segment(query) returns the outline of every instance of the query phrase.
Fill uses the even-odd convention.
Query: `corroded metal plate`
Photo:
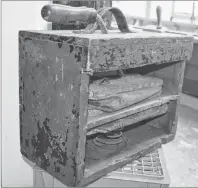
[[[68,185],[75,185],[77,174],[77,166],[80,138],[79,123],[80,104],[79,100],[80,96],[81,76],[82,47],[66,43],[51,42],[42,40],[38,40],[30,38],[25,38],[19,37],[19,46],[20,56],[19,60],[20,92],[20,133],[21,153],[26,157],[43,169],[47,171],[55,177]]]

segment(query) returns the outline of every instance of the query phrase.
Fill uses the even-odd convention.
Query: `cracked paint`
[[[79,136],[78,128],[79,120],[79,100],[81,80],[81,76],[82,46],[72,46],[72,44],[44,41],[36,39],[26,38],[20,38],[19,44],[20,52],[20,71],[20,84],[19,88],[20,96],[20,130],[21,152],[22,154],[40,167],[48,172],[69,186],[75,186],[77,174],[77,163],[76,159]]]

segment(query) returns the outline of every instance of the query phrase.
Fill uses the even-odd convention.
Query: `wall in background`
[[[47,29],[48,25],[42,18],[40,15],[40,11],[43,5],[48,3],[48,1],[2,1],[2,133],[3,131],[2,140],[2,175],[3,187],[8,187],[12,186],[17,187],[25,187],[32,186],[32,171],[30,167],[23,161],[20,153],[19,136],[19,117],[18,84],[18,30],[30,30]]]
[[[193,3],[193,1],[175,1],[175,11],[177,12],[192,13]],[[198,14],[198,10],[196,7],[195,12],[195,14]],[[195,5],[197,6],[197,4],[198,6],[197,1]]]
[[[145,17],[146,13],[146,1],[113,1],[113,6],[120,8],[124,13],[127,17],[127,15],[134,16]],[[159,4],[162,8],[162,20],[166,20],[166,21],[170,20],[170,18],[172,14],[172,9],[173,1],[150,1],[151,5],[150,12],[150,17],[148,18],[155,19],[156,19],[156,8]],[[177,12],[189,14],[191,15],[192,13],[193,1],[175,1],[175,12]],[[195,15],[197,15],[198,17],[198,2],[196,2],[195,5]],[[185,20],[180,20],[184,22],[189,22],[188,18],[187,20],[183,19]]]
[[[126,16],[132,16],[145,17],[146,15],[146,1],[113,1],[113,6],[120,8]],[[150,14],[150,18],[155,19],[156,19],[156,8],[159,4],[162,8],[162,19],[165,20],[170,20],[170,18],[172,10],[172,5],[173,1],[151,1],[150,4],[151,2]]]
[[[170,20],[171,15],[172,11],[172,5],[173,1],[153,1],[151,2],[150,17],[151,19],[155,19],[157,18],[156,15],[156,8],[159,4],[162,8],[162,20],[168,20],[166,21]]]
[[[117,7],[122,11],[123,11],[124,15],[127,16],[134,16],[145,17],[146,3],[146,1],[113,1],[112,4],[112,6]]]

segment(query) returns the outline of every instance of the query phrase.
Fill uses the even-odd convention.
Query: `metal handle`
[[[156,8],[157,20],[157,29],[161,29],[162,28],[161,23],[161,17],[162,11],[161,6],[157,6]]]
[[[97,11],[93,8],[81,7],[74,7],[63,5],[53,4],[49,4],[51,5],[46,5],[42,8],[41,13],[42,18],[47,21],[59,24],[65,24],[72,21],[80,21],[85,22],[92,23],[96,22],[97,15]]]
[[[76,33],[83,33],[90,34],[94,32],[98,27],[99,26],[103,34],[107,34],[108,32],[104,23],[102,19],[102,18],[108,11],[112,13],[116,20],[119,30],[124,33],[133,33],[137,32],[134,30],[130,30],[129,28],[125,17],[121,10],[115,7],[104,7],[100,9],[96,12],[98,13],[96,21],[94,24],[89,24],[85,30],[77,31],[73,31]]]
[[[104,22],[102,18],[108,11],[112,13],[116,20],[119,30],[124,33],[133,33],[137,31],[133,31],[129,29],[126,19],[124,15],[121,10],[115,7],[104,7],[98,10],[98,11],[93,8],[81,7],[73,7],[64,5],[52,4],[50,5],[46,5],[42,8],[41,13],[43,19],[49,22],[51,22],[61,24],[67,24],[68,22],[75,21],[79,21],[88,22],[89,24],[84,30],[72,31],[75,33],[83,33],[90,34],[92,33],[99,27],[102,32],[102,33],[107,34],[108,32]]]

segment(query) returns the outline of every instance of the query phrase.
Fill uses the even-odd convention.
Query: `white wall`
[[[162,20],[170,20],[171,15],[172,11],[172,2],[174,1],[152,1],[151,6],[150,18],[155,19],[157,19],[156,12],[156,8],[159,4],[162,8]]]
[[[134,16],[145,17],[146,12],[146,1],[114,1],[113,4],[113,6],[120,8],[127,17],[127,15]],[[149,1],[151,2],[150,17],[150,18],[155,19],[156,19],[156,8],[159,4],[162,8],[162,20],[170,20],[171,15],[172,13],[172,9],[173,1]],[[175,4],[175,12],[181,12],[185,13],[192,14],[193,1],[176,1]],[[198,2],[196,2],[195,15],[197,15],[198,17]],[[183,20],[188,22],[191,20]]]
[[[146,1],[118,1],[120,2],[116,1],[113,1],[112,5],[115,7],[118,7],[122,12],[123,10],[124,15],[127,16],[127,15],[134,16],[145,17],[146,11],[145,13],[146,7]]]
[[[172,9],[173,1],[152,1],[151,6],[151,11],[150,18],[155,19],[156,19],[156,8],[159,4],[162,8],[162,20],[164,20],[169,21],[172,14]],[[175,5],[174,12],[177,13],[183,13],[192,14],[193,6],[193,1],[175,1]],[[183,19],[181,20],[177,19],[177,21],[187,22],[191,22],[190,21],[188,18],[187,20]],[[195,15],[197,15],[198,11],[197,7],[195,10]]]
[[[47,24],[40,15],[40,11],[43,5],[47,4],[49,1],[2,1],[2,133],[3,131],[2,140],[2,186],[5,187],[15,186],[16,187],[23,187],[32,186],[32,171],[30,167],[22,160],[20,152],[19,137],[19,118],[18,85],[18,30],[43,29],[47,29]]]

